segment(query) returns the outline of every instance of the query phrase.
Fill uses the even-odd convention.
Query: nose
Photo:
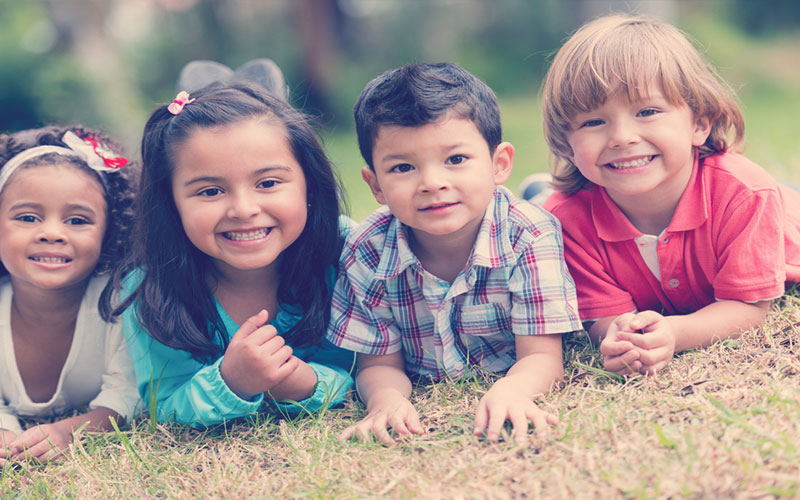
[[[638,132],[634,123],[626,119],[619,119],[614,121],[610,128],[609,143],[609,148],[623,148],[638,143],[640,139]]]
[[[38,242],[63,243],[67,240],[60,221],[52,220],[46,220],[41,224],[39,233],[37,236]]]
[[[429,166],[421,168],[419,188],[421,192],[434,192],[448,189],[450,184],[447,175],[446,169],[438,166]]]
[[[259,213],[260,209],[252,193],[239,192],[232,194],[230,204],[228,208],[228,217],[234,219],[248,219],[254,217]]]

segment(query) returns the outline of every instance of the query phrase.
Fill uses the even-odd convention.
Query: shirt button
[[[676,288],[680,285],[680,281],[678,279],[674,278],[673,278],[668,281],[668,286],[671,288]]]
[[[664,237],[663,242],[663,243],[667,243],[669,239],[669,237]]]

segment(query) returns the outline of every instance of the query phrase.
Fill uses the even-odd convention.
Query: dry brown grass
[[[597,352],[580,339],[567,341],[567,375],[560,389],[547,397],[544,404],[561,416],[561,423],[547,438],[535,437],[528,444],[492,443],[471,436],[472,410],[492,378],[483,376],[417,388],[415,400],[428,433],[389,449],[373,443],[337,442],[336,434],[364,414],[360,404],[352,402],[343,409],[293,421],[271,419],[202,432],[173,425],[154,426],[144,417],[123,433],[85,437],[61,463],[6,472],[0,481],[0,496],[76,498],[538,498],[746,498],[800,497],[800,314],[799,299],[788,295],[777,305],[764,326],[739,338],[678,356],[659,377],[618,380],[600,372]],[[20,481],[27,474],[29,485],[20,490]]]

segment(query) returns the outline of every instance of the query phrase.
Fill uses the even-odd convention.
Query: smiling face
[[[257,120],[249,120],[228,125],[196,129],[176,151],[172,181],[173,196],[186,235],[197,248],[210,257],[220,271],[233,270],[246,271],[263,269],[272,264],[300,235],[305,227],[307,215],[305,177],[290,148],[284,126]]]
[[[88,173],[66,163],[19,169],[14,173],[0,195],[0,259],[10,275],[14,286],[31,286],[42,289],[61,289],[81,284],[92,274],[100,255],[107,222],[107,208],[100,183]]]
[[[514,148],[508,143],[501,143],[492,155],[486,141],[471,120],[447,116],[438,121],[418,127],[387,125],[380,127],[373,150],[374,172],[365,166],[361,173],[379,203],[386,204],[400,221],[410,227],[417,237],[444,237],[463,234],[476,235],[495,186],[504,183],[511,172]]]
[[[705,118],[696,119],[689,107],[684,104],[677,105],[669,103],[658,86],[652,86],[642,99],[630,102],[624,92],[616,91],[599,107],[591,112],[579,113],[571,120],[571,129],[567,136],[573,152],[571,161],[589,181],[606,188],[609,195],[619,204],[645,202],[656,193],[661,198],[678,201],[690,177],[694,159],[693,146],[703,145],[710,131],[710,122]]]

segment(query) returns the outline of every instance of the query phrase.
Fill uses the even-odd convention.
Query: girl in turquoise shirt
[[[147,404],[156,405],[158,418],[202,427],[257,413],[266,401],[289,413],[312,412],[341,403],[351,386],[352,355],[322,340],[329,317],[330,297],[342,241],[338,220],[340,211],[337,184],[329,162],[307,121],[284,100],[249,84],[213,84],[191,95],[181,92],[170,105],[157,108],[147,122],[142,143],[143,170],[138,198],[136,242],[130,259],[113,277],[124,301],[112,312],[123,316],[123,328],[134,365],[139,393]]]

